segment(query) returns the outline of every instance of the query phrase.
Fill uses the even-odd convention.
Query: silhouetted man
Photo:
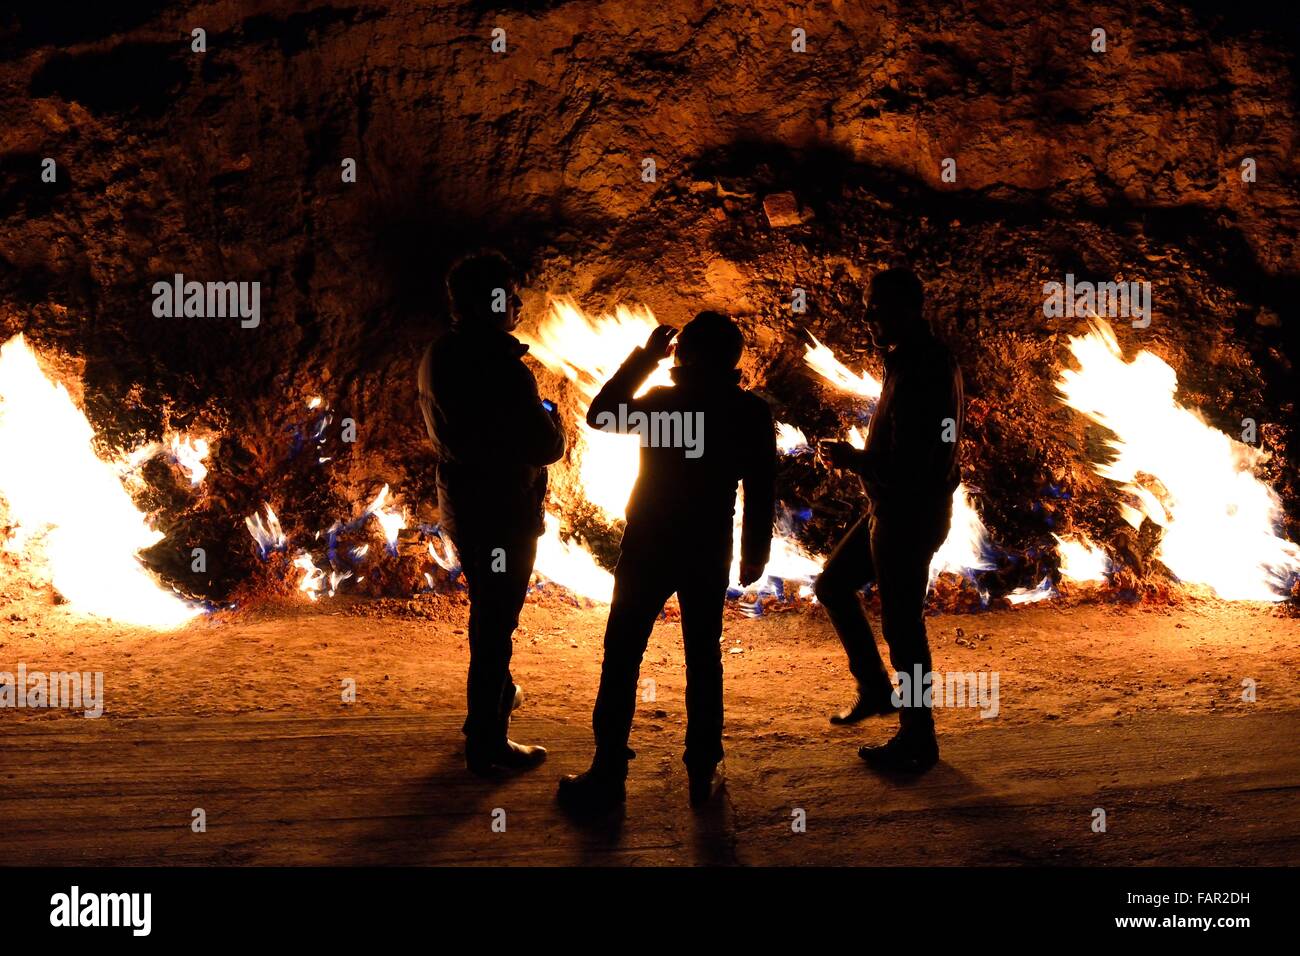
[[[547,752],[541,747],[519,745],[508,739],[509,718],[519,692],[509,672],[513,636],[533,569],[537,540],[543,530],[543,505],[547,484],[546,466],[564,455],[564,435],[556,414],[543,408],[533,375],[521,359],[528,349],[509,333],[518,325],[519,302],[510,265],[500,254],[489,252],[466,257],[452,266],[447,279],[453,327],[426,350],[419,371],[419,401],[437,457],[437,489],[441,520],[457,551],[468,586],[470,663],[467,685],[468,715],[464,726],[467,768],[478,774],[490,773],[494,767],[521,769],[537,765]]]
[[[946,537],[951,519],[951,499],[959,480],[957,452],[963,424],[963,388],[961,372],[950,351],[935,338],[923,315],[923,290],[917,277],[908,269],[889,269],[874,276],[866,306],[866,321],[875,346],[886,351],[883,389],[862,451],[844,442],[825,443],[821,449],[831,465],[857,473],[869,498],[869,509],[834,549],[816,583],[816,591],[844,645],[858,687],[854,705],[830,718],[841,725],[894,711],[893,688],[859,598],[860,589],[874,578],[880,595],[882,628],[894,670],[914,681],[917,664],[922,675],[931,673],[931,657],[922,616],[931,559]],[[861,747],[860,756],[875,766],[916,771],[927,769],[939,760],[932,710],[919,699],[923,688],[907,683],[913,692],[901,700],[899,733],[883,747]]]
[[[723,674],[720,643],[723,611],[732,556],[736,484],[743,482],[744,506],[739,580],[746,586],[760,578],[769,556],[774,503],[775,439],[771,414],[764,400],[740,387],[737,364],[744,348],[740,331],[727,316],[703,311],[682,330],[677,345],[672,387],[656,387],[640,398],[633,397],[670,349],[675,330],[660,325],[642,348],[634,351],[594,399],[586,418],[591,427],[641,435],[640,470],[630,499],[605,640],[601,681],[593,716],[597,752],[588,772],[561,780],[560,800],[575,811],[598,812],[623,802],[629,758],[635,755],[627,746],[636,703],[639,669],[656,618],[674,591],[679,597],[687,673],[686,707],[688,720],[685,755],[692,806],[709,801],[721,776],[714,772],[723,756]]]

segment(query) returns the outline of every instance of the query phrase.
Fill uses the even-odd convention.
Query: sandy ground
[[[825,718],[851,691],[841,651],[823,611],[814,606],[749,620],[730,608],[726,630],[728,789],[706,812],[687,812],[681,764],[684,679],[678,622],[666,618],[656,627],[641,675],[654,681],[654,699],[639,702],[626,819],[603,831],[576,826],[553,805],[556,776],[582,769],[590,755],[589,714],[598,679],[605,610],[544,593],[525,606],[513,669],[527,696],[515,720],[516,737],[548,745],[552,754],[542,769],[504,781],[484,782],[465,774],[461,760],[466,605],[457,597],[285,604],[217,615],[167,635],[74,619],[59,607],[0,608],[0,669],[104,671],[106,718],[90,721],[55,710],[0,709],[0,823],[17,859],[98,864],[606,863],[1137,864],[1300,863],[1300,676],[1300,622],[1274,608],[1201,601],[1172,607],[1037,606],[928,618],[936,669],[999,672],[999,713],[987,720],[973,707],[937,711],[944,760],[920,781],[874,777],[854,755],[858,743],[883,741],[893,730],[889,718],[836,729]],[[1097,806],[1110,812],[1113,832],[1102,838],[1090,828]],[[199,836],[189,827],[195,806],[209,814],[211,830]],[[509,810],[509,835],[491,829],[491,813]],[[792,831],[792,814],[807,813],[807,832]],[[1241,700],[1246,679],[1256,682],[1256,702]],[[356,702],[343,702],[343,682],[355,681]]]
[[[15,611],[0,607],[0,672],[17,669],[104,671],[108,717],[195,716],[288,712],[301,715],[458,711],[463,705],[467,606],[460,596],[427,596],[407,601],[304,601],[212,615],[171,634],[77,619],[59,608]],[[957,734],[1008,724],[1121,722],[1143,714],[1239,714],[1300,708],[1300,620],[1269,606],[1200,601],[1176,607],[1041,604],[1002,611],[927,617],[936,671],[998,671],[1001,701],[996,719],[986,720],[970,708],[940,711],[939,732]],[[759,740],[772,734],[810,740],[857,739],[860,731],[831,728],[824,718],[852,692],[841,648],[822,609],[811,607],[748,619],[729,606],[724,639],[729,735]],[[516,637],[513,671],[526,693],[528,714],[585,723],[598,682],[605,609],[601,606],[546,593],[528,601]],[[681,738],[685,695],[679,622],[662,618],[652,635],[641,678],[654,680],[654,702],[642,701],[634,736],[665,735],[671,743]],[[0,710],[0,720],[59,718],[59,711]],[[345,679],[356,682],[356,702],[341,700]],[[1242,701],[1244,679],[1256,683],[1256,702]]]

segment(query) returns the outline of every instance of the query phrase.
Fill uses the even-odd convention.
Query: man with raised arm
[[[630,751],[627,747],[637,699],[639,668],[656,618],[672,593],[678,594],[687,671],[685,756],[692,806],[710,801],[721,779],[723,714],[722,619],[731,563],[737,485],[743,485],[744,509],[740,547],[739,579],[742,586],[758,581],[768,560],[772,530],[776,452],[773,420],[764,400],[740,387],[737,366],[743,350],[742,334],[730,318],[715,312],[701,312],[681,331],[675,350],[674,385],[635,396],[655,368],[671,353],[675,329],[660,325],[593,399],[587,418],[589,426],[641,436],[640,471],[630,498],[605,639],[601,680],[593,715],[596,753],[589,771],[560,780],[559,798],[566,807],[579,812],[601,812],[623,803]]]

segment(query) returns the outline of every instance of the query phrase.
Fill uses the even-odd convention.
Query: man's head
[[[886,269],[874,275],[865,301],[867,326],[873,341],[878,348],[891,347],[925,332],[928,327],[923,316],[924,292],[920,281],[913,271],[904,267]]]
[[[743,351],[743,338],[739,329],[728,316],[714,311],[702,311],[684,327],[678,336],[675,351],[676,365],[727,371],[736,368]]]
[[[521,302],[517,294],[513,268],[507,259],[499,252],[488,250],[469,254],[454,262],[448,272],[446,281],[453,322],[481,328],[496,328],[510,332],[518,325]]]

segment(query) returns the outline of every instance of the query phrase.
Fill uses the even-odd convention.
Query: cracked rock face
[[[1053,527],[1077,527],[1109,543],[1121,532],[1106,487],[1086,463],[1105,438],[1055,401],[1052,384],[1078,320],[1044,318],[1042,284],[1065,276],[1151,281],[1154,305],[1150,329],[1118,329],[1127,355],[1147,347],[1179,370],[1181,400],[1231,435],[1253,417],[1273,455],[1265,472],[1300,527],[1300,443],[1296,433],[1297,287],[1296,32],[1288,20],[1244,7],[1224,18],[1207,3],[977,4],[963,12],[946,3],[815,4],[668,2],[430,3],[84,3],[16,3],[0,18],[0,340],[20,331],[57,364],[80,367],[86,411],[105,442],[121,447],[187,428],[220,434],[201,496],[156,486],[152,504],[177,556],[201,540],[214,558],[202,591],[221,597],[260,568],[242,518],[272,500],[291,536],[355,515],[386,481],[420,519],[433,522],[431,460],[414,403],[414,369],[425,340],[446,320],[439,274],[452,256],[473,244],[499,245],[528,269],[525,314],[539,315],[548,294],[573,294],[590,313],[637,300],[674,325],[709,306],[737,314],[752,342],[745,375],[813,438],[839,430],[835,408],[799,368],[805,327],[854,366],[880,370],[857,314],[862,285],[877,268],[905,259],[925,280],[936,327],[962,357],[972,407],[963,476],[978,489],[991,535],[1011,548],[1030,549]],[[178,273],[200,281],[259,281],[262,321],[155,316],[151,286]],[[357,439],[294,455],[295,439],[316,426],[311,396],[356,423]],[[791,502],[829,490],[816,476],[787,474],[783,491]],[[809,527],[814,547],[834,533],[827,518]],[[807,312],[790,311],[792,289],[805,290]],[[56,161],[55,181],[41,181],[45,157]],[[1254,160],[1255,182],[1242,182],[1244,160]]]

